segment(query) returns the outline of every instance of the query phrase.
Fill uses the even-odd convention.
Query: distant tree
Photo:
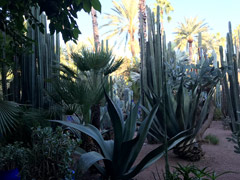
[[[178,49],[183,50],[186,46],[188,42],[189,50],[189,56],[190,60],[192,60],[193,50],[193,43],[198,36],[199,33],[207,32],[209,29],[208,25],[202,20],[198,21],[198,18],[196,17],[192,18],[185,18],[185,22],[183,23],[178,23],[178,27],[176,28],[174,33],[176,34],[175,40],[174,40]]]
[[[107,13],[105,17],[104,18],[109,20],[110,21],[102,26],[103,27],[108,27],[112,26],[113,28],[106,32],[105,34],[108,34],[107,39],[109,39],[114,36],[120,36],[122,37],[117,39],[123,39],[118,43],[121,44],[124,40],[125,42],[125,48],[127,44],[129,41],[131,52],[134,58],[136,54],[135,49],[135,34],[138,28],[138,0],[130,0],[132,1],[126,0],[121,0],[120,4],[115,1],[113,1],[114,8],[111,9],[115,12],[113,14]],[[126,36],[121,36],[124,34]]]
[[[157,6],[161,7],[160,8],[160,13],[161,29],[162,33],[164,30],[163,19],[165,13],[167,15],[167,19],[169,23],[171,20],[171,16],[169,16],[169,13],[172,11],[174,11],[174,9],[170,2],[167,0],[156,0],[154,11],[155,15],[157,11]]]
[[[214,50],[217,55],[218,58],[219,56],[219,46],[225,47],[226,39],[227,38],[222,37],[220,33],[212,34],[208,32],[204,32],[203,34],[202,32],[202,46],[205,50],[210,51]]]
[[[29,25],[30,23],[34,29],[37,25],[42,33],[44,30],[44,26],[41,22],[36,19],[32,13],[31,8],[39,6],[40,8],[40,13],[45,12],[47,16],[50,21],[49,28],[52,35],[55,32],[61,32],[64,40],[66,42],[69,40],[77,40],[80,33],[81,33],[78,26],[76,22],[77,17],[77,12],[83,10],[89,13],[92,7],[100,12],[101,10],[101,5],[99,0],[70,0],[66,1],[60,0],[53,0],[49,1],[45,0],[0,0],[0,30],[6,32],[6,34],[12,37],[14,42],[15,41],[21,44],[29,39],[23,33],[27,30],[24,26],[24,21],[28,19]]]
[[[234,44],[235,44],[237,49],[239,50],[240,42],[240,38],[239,40],[240,36],[240,23],[233,32],[233,38]]]

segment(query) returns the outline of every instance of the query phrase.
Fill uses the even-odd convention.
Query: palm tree
[[[222,37],[220,33],[212,34],[208,32],[204,32],[203,34],[202,32],[202,48],[203,48],[207,51],[209,51],[211,52],[213,49],[217,55],[217,57],[220,57],[219,52],[219,46],[225,47],[223,46],[225,46],[226,38]]]
[[[108,34],[107,39],[108,39],[114,36],[121,36],[122,41],[118,42],[120,46],[125,38],[125,48],[128,41],[130,46],[132,56],[135,57],[136,54],[135,49],[135,33],[137,32],[138,24],[138,0],[130,0],[132,1],[126,0],[121,0],[121,3],[117,3],[116,1],[113,1],[114,8],[112,8],[115,14],[109,14],[108,12],[104,18],[109,20],[110,21],[102,26],[103,27],[108,27],[110,26],[115,27],[104,34]],[[126,34],[123,37],[122,35]]]
[[[197,38],[199,33],[206,32],[209,30],[208,24],[203,21],[205,20],[200,20],[199,22],[197,17],[193,17],[195,18],[185,18],[185,23],[178,23],[178,27],[176,28],[174,33],[176,34],[175,40],[174,40],[178,49],[183,50],[186,46],[188,42],[189,48],[189,56],[190,60],[192,60],[193,50],[193,43],[195,39],[196,38]]]
[[[106,51],[102,49],[98,51],[92,51],[83,47],[80,51],[71,53],[71,57],[74,63],[75,68],[61,64],[62,70],[60,82],[53,82],[55,86],[55,91],[56,95],[52,95],[52,97],[56,97],[60,96],[65,105],[67,109],[71,109],[72,105],[76,104],[81,106],[81,112],[86,123],[91,123],[99,129],[100,127],[100,103],[104,96],[103,86],[107,89],[108,77],[109,75],[119,68],[122,63],[122,59],[117,61],[110,50]],[[89,109],[91,109],[91,122],[89,115]]]
[[[156,7],[159,6],[160,8],[160,13],[161,29],[162,34],[164,30],[163,22],[163,18],[164,12],[167,16],[168,14],[167,19],[169,23],[171,20],[171,16],[169,16],[169,13],[172,11],[174,11],[174,9],[171,4],[168,0],[156,0],[154,11],[155,14],[158,14],[156,13],[157,9]]]

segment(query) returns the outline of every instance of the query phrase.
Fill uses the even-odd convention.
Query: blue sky
[[[193,17],[198,16],[199,19],[205,19],[205,22],[207,22],[211,29],[211,32],[214,33],[220,32],[221,36],[225,37],[228,30],[228,21],[232,21],[232,29],[236,28],[240,23],[240,0],[180,0],[169,0],[174,8],[174,12],[171,12],[170,15],[173,18],[169,24],[166,20],[164,26],[167,36],[167,40],[173,40],[174,36],[173,34],[174,29],[177,25],[178,22],[184,22],[184,17]],[[78,22],[82,35],[80,35],[80,40],[90,36],[92,36],[92,23],[90,14],[84,12],[80,12],[79,15]],[[108,12],[108,13],[112,12],[111,8],[113,7],[112,0],[100,0],[102,7],[102,13],[98,15],[98,22],[100,27],[105,22],[107,22],[103,19],[104,13]],[[146,4],[152,8],[156,0],[146,0]],[[103,32],[104,31],[100,30],[100,39]],[[118,2],[121,0],[115,0]]]

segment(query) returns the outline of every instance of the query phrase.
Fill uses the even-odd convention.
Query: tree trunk
[[[95,104],[91,106],[91,121],[92,125],[93,125],[98,129],[100,129],[100,114],[101,116],[100,111],[100,104]]]
[[[161,34],[163,35],[164,34],[164,30],[163,17],[163,13],[164,13],[161,7],[160,14],[162,15],[160,15],[161,29]]]
[[[3,62],[1,63],[2,73],[1,71],[2,80],[2,87],[3,95],[3,99],[6,100],[7,96],[7,85],[6,74],[7,74],[6,70],[6,66],[5,62]],[[3,61],[7,60],[6,59],[5,45],[6,41],[6,36],[4,32],[2,32],[3,39],[2,48],[2,57]]]
[[[192,49],[192,42],[189,42],[189,56],[191,63],[192,61],[192,52],[193,54]]]
[[[143,22],[143,26],[144,38],[145,39],[147,38],[146,27],[146,3],[145,1],[147,0],[139,0],[139,22],[142,20],[140,18],[142,17]],[[139,24],[139,39],[140,37],[140,27],[141,29],[140,25],[141,27],[140,22]]]
[[[135,52],[134,39],[134,32],[131,32],[130,37],[130,45],[132,57],[134,58],[136,53]]]
[[[197,141],[199,142],[203,141],[203,136],[205,132],[210,126],[212,122],[215,110],[215,106],[213,101],[212,99],[209,105],[209,112],[207,118],[199,131],[196,137]]]
[[[94,40],[96,51],[99,51],[100,46],[99,33],[98,28],[97,15],[96,11],[92,6],[91,13],[92,18],[93,32]]]

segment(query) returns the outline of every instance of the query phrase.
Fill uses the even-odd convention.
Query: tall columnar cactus
[[[155,94],[159,94],[162,98],[163,92],[164,83],[166,83],[165,68],[165,63],[175,63],[176,59],[175,52],[171,48],[171,43],[168,44],[168,49],[166,46],[166,39],[165,35],[161,34],[160,15],[160,7],[157,8],[157,19],[155,22],[154,14],[152,14],[150,8],[147,7],[147,19],[148,33],[147,42],[144,42],[144,38],[143,25],[142,20],[140,21],[141,27],[140,31],[141,61],[141,83],[142,99],[142,103],[145,104],[144,93],[152,89]]]
[[[230,115],[231,119],[231,127],[233,131],[234,132],[240,129],[240,124],[239,126],[240,120],[240,111],[239,86],[238,75],[237,58],[236,54],[234,54],[233,44],[232,33],[231,23],[229,21],[229,33],[227,33],[227,40],[226,59],[227,59],[226,63],[223,59],[223,49],[221,46],[219,49],[220,53],[220,57],[222,66],[227,65],[228,67],[228,71],[227,76],[228,74],[228,79],[225,77],[223,81],[223,85],[225,90],[225,94],[227,98],[228,103],[228,114]],[[240,52],[235,52],[238,53]]]
[[[45,25],[45,30],[44,28],[45,33],[41,33],[39,27],[36,26],[34,30],[28,23],[28,37],[34,40],[31,49],[32,53],[24,55],[22,62],[22,103],[30,103],[34,107],[42,107],[48,103],[44,101],[44,90],[45,88],[48,92],[52,90],[51,84],[46,80],[53,77],[55,73],[59,73],[53,71],[53,66],[59,64],[60,60],[60,46],[59,33],[55,36],[47,33],[46,24],[47,26],[46,20],[46,16],[43,14],[39,16],[39,9],[34,7],[33,6],[32,11],[36,18],[40,21]]]

